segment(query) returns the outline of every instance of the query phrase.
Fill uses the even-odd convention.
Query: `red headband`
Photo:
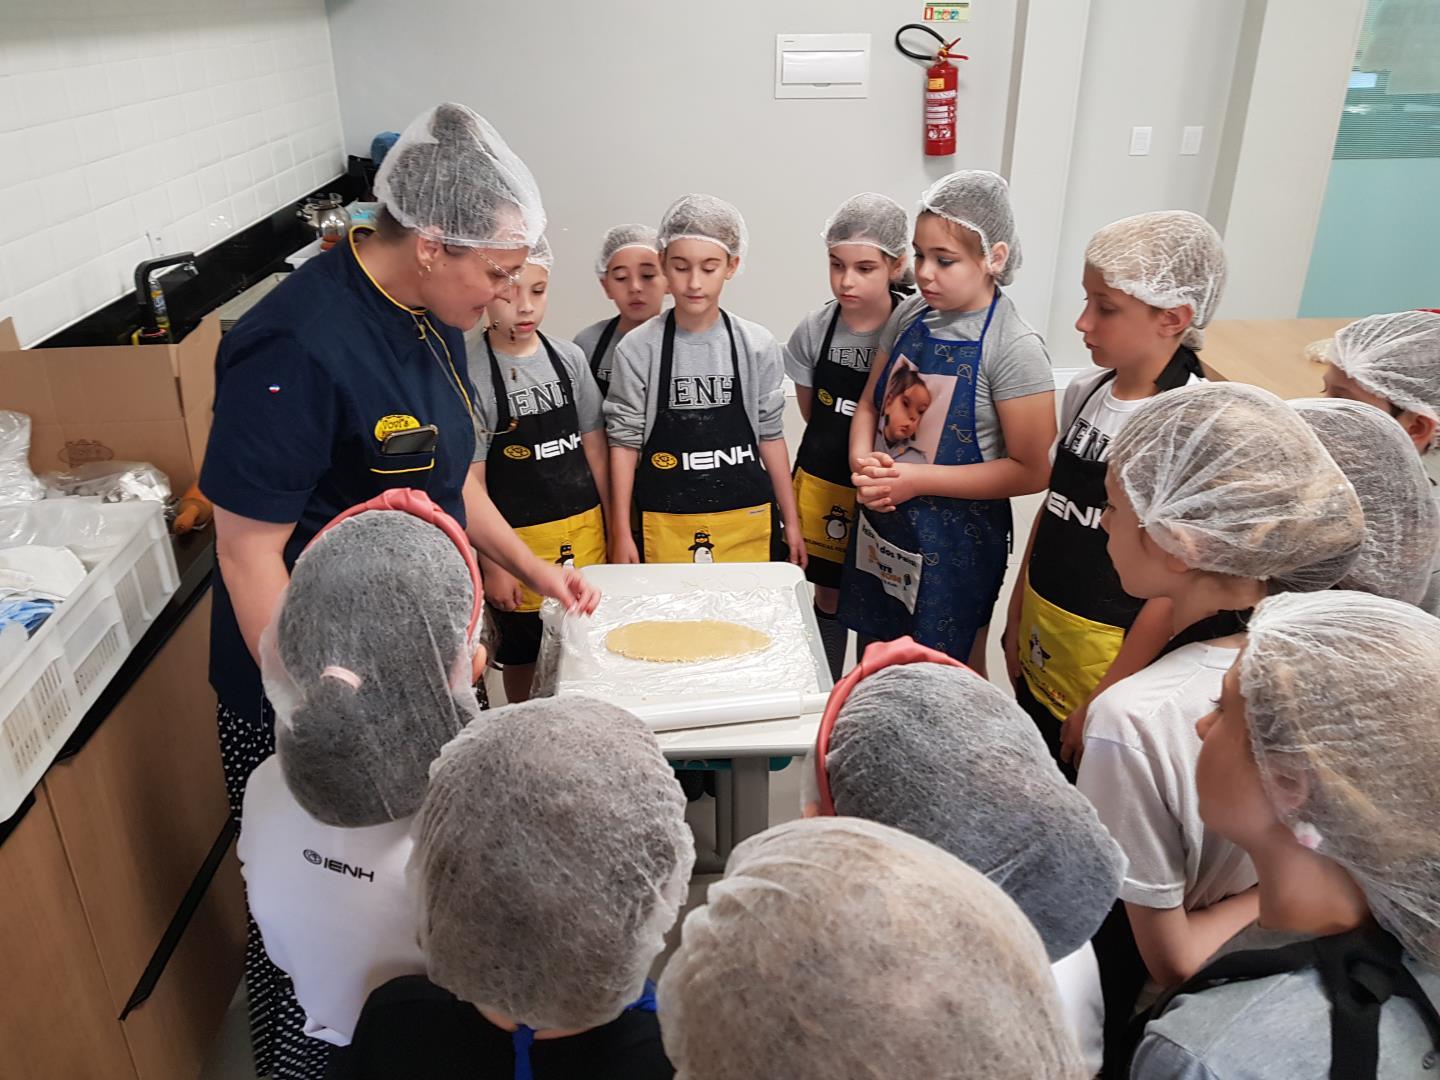
[[[932,663],[972,670],[950,656],[919,644],[907,635],[892,641],[872,643],[866,650],[860,662],[832,689],[820,722],[814,755],[821,814],[834,817],[836,811],[831,794],[825,760],[832,731],[840,711],[857,685],[864,679],[888,667],[919,663]]]
[[[463,529],[456,520],[435,503],[427,494],[416,489],[392,488],[365,502],[342,512],[325,525],[306,545],[306,552],[323,536],[341,522],[371,510],[394,511],[406,513],[438,527],[458,548],[464,560],[472,582],[473,599],[472,610],[467,630],[467,641],[473,640],[483,607],[484,596],[480,573],[475,553]]]

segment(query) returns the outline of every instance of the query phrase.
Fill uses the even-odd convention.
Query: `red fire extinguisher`
[[[911,23],[903,26],[896,32],[895,43],[898,50],[908,57],[921,61],[934,60],[927,69],[923,114],[926,156],[950,156],[956,154],[956,108],[958,85],[958,70],[953,62],[957,60],[969,60],[968,56],[951,52],[961,39],[957,38],[947,43],[941,35],[927,25]],[[934,54],[917,53],[907,48],[900,38],[908,30],[919,30],[932,36],[940,45]]]

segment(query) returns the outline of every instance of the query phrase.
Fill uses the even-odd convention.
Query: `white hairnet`
[[[1365,540],[1352,570],[1337,584],[1337,588],[1366,592],[1418,605],[1425,594],[1440,541],[1440,510],[1432,496],[1432,485],[1408,435],[1388,414],[1368,404],[1349,400],[1320,398],[1297,401],[1292,403],[1349,480],[1360,501],[1365,520]]]
[[[949,174],[936,181],[921,197],[920,211],[934,214],[977,233],[980,238],[985,262],[990,272],[1001,285],[1010,284],[1022,263],[1022,254],[1006,180],[995,173],[982,170],[966,170]],[[1008,245],[1008,255],[1002,260],[993,255],[993,247],[1002,242]]]
[[[547,237],[542,234],[530,248],[526,258],[526,263],[533,264],[542,268],[548,273],[553,270],[554,262],[553,254]]]
[[[906,212],[896,201],[884,195],[873,193],[862,193],[847,199],[827,221],[823,235],[827,248],[842,244],[868,244],[895,258],[902,258],[908,254],[911,244],[911,233]]]
[[[808,1080],[873,1077],[1063,1080],[1083,1075],[1040,940],[1023,914],[999,888],[940,848],[879,823],[834,817],[792,821],[749,839],[734,849],[722,880],[710,886],[706,905],[689,913],[680,944],[659,981],[659,1010],[665,1047],[680,1080],[751,1080],[762,1077]]]
[[[1440,727],[1436,691],[1440,684],[1440,620],[1410,605],[1362,593],[1335,591],[1271,597],[1256,607],[1238,664],[1252,746],[1262,779],[1278,815],[1306,845],[1343,866],[1361,886],[1377,919],[1428,967],[1440,966]],[[1297,782],[1304,799],[1296,806]]]
[[[1226,259],[1220,235],[1203,217],[1188,211],[1173,210],[1144,213],[1115,221],[1097,231],[1086,246],[1085,262],[1098,270],[1107,285],[1156,308],[1171,309],[1187,305],[1192,310],[1193,320],[1181,343],[1195,350],[1203,344],[1202,328],[1209,324],[1221,297],[1226,279]]]
[[[465,105],[444,103],[424,112],[409,124],[380,166],[374,184],[376,197],[399,223],[452,245],[506,248],[534,246],[544,231],[546,220],[538,187],[528,168],[487,121]]]
[[[262,679],[276,715],[276,750],[287,785],[306,812],[324,824],[358,828],[398,820],[416,812],[424,795],[430,763],[480,709],[470,682],[473,642],[467,638],[474,597],[470,572],[454,541],[434,525],[401,510],[370,510],[339,523],[317,538],[296,562],[276,617],[262,639]]]
[[[1151,539],[1190,568],[1259,580],[1302,591],[1331,588],[1348,573],[1364,540],[1363,515],[1354,490],[1311,430],[1285,401],[1259,388],[1236,383],[1197,383],[1145,400],[1111,444],[1108,467],[1121,485]]]
[[[1066,957],[1092,938],[1117,898],[1127,861],[1090,804],[1056,769],[1038,731],[1011,697],[969,669],[926,663],[891,666],[861,680],[844,703],[830,735],[825,765],[836,813],[876,821],[930,841],[992,879],[1020,906],[1039,932],[1052,961]]]
[[[409,871],[421,901],[421,939],[432,980],[475,1006],[490,1008],[533,1028],[588,1028],[610,1022],[640,996],[647,973],[684,899],[694,858],[693,839],[684,818],[685,798],[652,733],[632,714],[591,698],[567,696],[491,710],[473,721],[439,756],[420,816]]]
[[[666,211],[658,228],[657,245],[662,251],[675,240],[692,239],[708,241],[722,247],[730,256],[743,260],[748,248],[748,232],[743,218],[734,206],[714,196],[705,194],[688,194],[676,200]]]
[[[1371,316],[1357,320],[1338,331],[1334,338],[1312,344],[1307,351],[1311,358],[1332,364],[1367,390],[1400,408],[1440,421],[1440,314],[1424,311],[1406,311]]]
[[[611,260],[619,251],[631,248],[642,248],[658,253],[657,230],[651,226],[640,224],[627,224],[614,227],[606,233],[596,260],[596,274],[602,277],[607,274]]]

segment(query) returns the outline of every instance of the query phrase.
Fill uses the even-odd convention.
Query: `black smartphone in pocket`
[[[388,456],[421,453],[434,453],[438,439],[438,427],[434,424],[391,432],[385,435],[381,444],[381,454]]]

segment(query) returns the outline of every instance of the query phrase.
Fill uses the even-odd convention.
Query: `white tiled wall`
[[[343,172],[340,124],[324,0],[46,0],[0,0],[0,318],[13,315],[23,344],[31,344],[131,290],[135,264],[153,254],[206,249]]]

